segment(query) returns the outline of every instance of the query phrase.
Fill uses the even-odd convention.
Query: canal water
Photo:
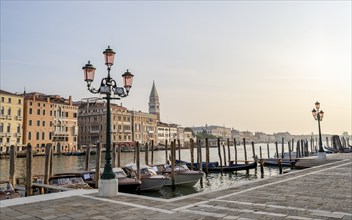
[[[172,198],[195,193],[234,186],[260,178],[265,178],[279,174],[278,168],[274,167],[264,167],[264,176],[261,176],[260,170],[258,166],[258,170],[252,169],[248,171],[239,171],[232,173],[224,173],[223,175],[215,173],[210,174],[206,177],[203,178],[203,185],[201,185],[199,181],[194,187],[176,187],[176,191],[172,191],[170,187],[163,187],[159,192],[143,192],[142,194],[144,195],[163,198]],[[85,156],[53,156],[53,174],[58,173],[84,170],[85,166]],[[35,156],[33,159],[33,175],[44,175],[44,168],[45,156]],[[9,158],[0,158],[0,180],[7,180],[9,176]],[[25,173],[26,162],[26,158],[16,158],[16,177],[24,177]],[[134,152],[121,152],[121,164],[133,163],[134,157]],[[154,151],[154,164],[165,163],[165,151]],[[259,156],[259,148],[261,145],[263,158],[268,158],[267,144],[255,144],[255,153]],[[218,148],[210,148],[210,161],[218,161]],[[190,161],[190,149],[181,149],[181,160]],[[244,159],[244,148],[243,145],[237,147],[237,157],[239,161]],[[246,145],[247,153],[247,159],[251,162],[253,153],[252,152],[252,145]],[[91,169],[95,168],[96,155],[91,155],[89,163],[89,168]],[[275,153],[275,144],[269,144],[269,153],[272,158]],[[235,160],[235,154],[234,147],[230,146],[231,156],[231,160]],[[141,151],[140,157],[141,164],[144,164],[145,153]],[[202,156],[204,162],[205,160],[205,147],[202,150]],[[104,152],[102,155],[102,167],[105,165]],[[279,153],[281,153],[281,144],[279,144]],[[287,145],[285,145],[285,151],[288,151]],[[176,157],[178,160],[178,151],[176,151]],[[221,153],[223,156],[223,149],[221,146]],[[149,160],[150,162],[151,152],[149,152]],[[227,156],[228,152],[227,147],[225,147]],[[196,149],[194,153],[196,161]]]

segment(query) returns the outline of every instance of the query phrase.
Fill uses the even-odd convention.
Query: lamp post
[[[115,175],[112,170],[111,159],[111,116],[110,99],[120,99],[128,96],[131,87],[132,87],[133,76],[128,70],[122,75],[123,81],[123,87],[118,87],[116,82],[110,75],[111,67],[114,63],[114,58],[116,53],[109,47],[103,52],[105,60],[105,64],[107,67],[108,73],[107,77],[103,78],[98,89],[92,88],[91,83],[93,82],[96,68],[89,62],[82,68],[84,73],[84,79],[87,83],[87,87],[90,92],[94,94],[102,94],[107,96],[103,98],[106,99],[107,105],[106,131],[106,149],[105,160],[106,160],[103,173],[101,177],[102,180],[110,180],[115,180]],[[114,188],[112,193],[108,192],[112,190],[108,189],[101,193],[102,196],[110,196],[116,192]],[[101,185],[99,182],[99,192],[104,186],[104,181]],[[107,184],[107,188],[109,188]]]
[[[320,103],[318,101],[315,103],[315,107],[312,111],[312,114],[314,118],[314,119],[318,121],[319,137],[319,145],[318,158],[320,159],[324,159],[326,158],[326,154],[323,148],[322,144],[321,129],[320,122],[322,121],[324,114],[324,113],[321,109],[319,112],[320,107]]]

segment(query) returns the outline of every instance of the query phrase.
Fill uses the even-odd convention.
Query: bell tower
[[[152,89],[150,94],[149,101],[149,113],[158,115],[157,116],[157,120],[160,121],[160,108],[159,97],[155,86],[155,82],[153,81]]]

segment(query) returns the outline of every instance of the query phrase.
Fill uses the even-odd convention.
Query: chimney
[[[72,96],[69,96],[69,105],[72,106]]]

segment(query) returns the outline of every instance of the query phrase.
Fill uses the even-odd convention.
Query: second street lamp
[[[324,114],[324,113],[321,109],[319,112],[320,107],[320,103],[318,101],[315,103],[315,107],[312,111],[312,114],[314,118],[314,119],[318,121],[319,139],[319,143],[318,158],[320,159],[324,159],[326,158],[326,154],[323,148],[322,144],[321,129],[320,122],[322,121]]]
[[[103,94],[107,96],[103,98],[106,99],[107,104],[106,127],[106,146],[105,160],[106,160],[103,173],[101,177],[102,180],[115,180],[115,175],[112,170],[111,159],[111,116],[110,99],[119,99],[128,96],[131,87],[132,87],[133,76],[128,70],[122,75],[124,86],[122,87],[118,87],[116,82],[110,75],[111,66],[114,64],[114,58],[116,53],[109,47],[103,52],[105,60],[105,65],[107,65],[108,74],[107,77],[103,78],[98,89],[92,88],[91,84],[93,81],[96,68],[89,62],[82,68],[84,73],[84,79],[87,83],[87,87],[90,92],[94,94]],[[101,188],[99,183],[99,185],[99,191]],[[102,193],[102,196],[105,196],[104,193]],[[106,196],[111,196],[110,194]]]

